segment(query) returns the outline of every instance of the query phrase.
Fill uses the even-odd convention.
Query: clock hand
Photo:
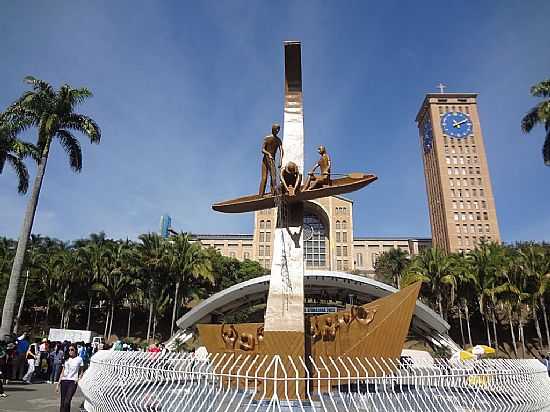
[[[468,119],[465,119],[459,122],[453,121],[453,127],[455,127],[455,128],[460,126],[462,124],[468,121]]]

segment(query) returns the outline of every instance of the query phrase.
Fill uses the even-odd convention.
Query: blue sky
[[[252,215],[227,215],[211,212],[210,203],[257,191],[261,140],[274,120],[282,122],[283,86],[283,40],[302,40],[307,166],[316,160],[315,146],[325,144],[333,157],[333,172],[373,171],[380,181],[350,196],[354,201],[355,234],[363,236],[430,236],[430,230],[420,148],[414,119],[425,93],[438,91],[434,86],[442,80],[451,92],[478,92],[480,114],[503,240],[550,240],[549,189],[550,170],[541,160],[542,128],[525,137],[519,127],[521,116],[537,101],[529,96],[529,86],[550,76],[550,48],[548,41],[549,1],[522,1],[411,2],[395,1],[214,1],[192,2],[168,1],[68,1],[4,2],[0,16],[0,47],[3,57],[0,67],[0,108],[4,107],[26,90],[21,79],[30,74],[58,85],[88,86],[96,95],[80,109],[95,118],[102,128],[103,138],[99,147],[83,141],[83,173],[71,173],[65,154],[57,146],[50,157],[33,232],[70,240],[103,230],[110,236],[135,238],[140,233],[158,230],[160,214],[169,212],[177,229],[201,233],[252,233]],[[9,170],[0,176],[0,235],[17,237],[28,196],[17,195],[14,175]]]

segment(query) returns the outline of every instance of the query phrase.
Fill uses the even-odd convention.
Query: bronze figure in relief
[[[233,350],[235,347],[236,342],[238,337],[238,335],[237,331],[233,325],[230,325],[228,330],[225,329],[226,324],[222,324],[221,331],[222,338],[224,342],[226,350],[227,349]]]
[[[375,308],[367,309],[361,306],[358,307],[354,306],[351,309],[352,316],[357,320],[357,322],[365,326],[370,324],[374,319],[375,313],[376,315],[377,309]]]
[[[259,195],[261,196],[265,195],[268,174],[270,178],[270,192],[274,195],[276,187],[276,154],[279,149],[280,153],[280,161],[278,167],[280,170],[283,153],[282,142],[278,135],[281,127],[277,124],[272,124],[272,134],[265,137],[263,142],[262,149],[263,155],[261,169],[261,179],[259,191]]]
[[[305,185],[305,190],[309,190],[319,188],[330,185],[331,181],[330,179],[331,169],[331,161],[330,157],[327,152],[325,147],[321,145],[318,149],[319,154],[322,155],[320,159],[314,167],[308,174],[308,179]],[[320,173],[317,177],[314,173],[317,168],[320,168]]]
[[[246,351],[252,351],[255,349],[256,345],[256,338],[250,333],[241,333],[239,337],[239,349]]]
[[[333,321],[332,317],[327,317],[325,320],[325,325],[323,326],[322,337],[323,335],[323,340],[333,341],[336,337],[336,333],[339,326],[338,324]]]
[[[294,196],[301,189],[302,176],[299,170],[297,165],[293,162],[288,162],[285,167],[281,171],[281,186],[282,192],[290,196]]]

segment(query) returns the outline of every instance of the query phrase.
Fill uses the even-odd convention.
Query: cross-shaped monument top
[[[444,84],[440,82],[436,87],[440,89],[440,93],[442,94],[444,93],[444,89],[448,87]]]
[[[272,128],[272,134],[265,137],[261,148],[262,164],[260,189],[258,194],[245,196],[216,203],[211,206],[214,210],[227,213],[243,213],[273,208],[278,206],[282,201],[289,206],[324,197],[340,195],[361,189],[377,179],[375,175],[358,172],[343,174],[331,174],[330,158],[324,146],[317,148],[321,158],[314,168],[308,173],[304,165],[304,132],[302,82],[301,43],[296,41],[289,41],[284,43],[285,92],[283,128],[284,136],[282,140],[277,136],[280,130],[280,126],[275,124]],[[289,180],[285,179],[283,183],[283,175],[289,176],[289,179],[298,176],[291,185],[293,190],[288,189]],[[270,177],[270,193],[265,193],[268,176]],[[298,220],[296,226],[302,226],[302,217],[299,213]],[[281,158],[280,163],[276,162],[276,155],[278,151]],[[319,168],[318,175],[313,173]]]

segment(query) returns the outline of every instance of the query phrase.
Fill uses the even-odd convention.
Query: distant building
[[[435,246],[448,252],[470,251],[482,240],[500,242],[500,235],[486,154],[477,108],[477,93],[438,93],[426,95],[416,118],[418,125],[421,145],[423,149],[423,160],[430,215],[433,242]]]
[[[353,201],[341,196],[334,196],[306,202],[304,210],[304,258],[307,269],[332,270],[346,272],[357,270],[367,274],[374,274],[374,263],[380,254],[392,248],[399,248],[412,255],[416,254],[423,248],[431,246],[431,238],[397,237],[354,237],[353,226]],[[273,249],[273,243],[277,218],[277,208],[255,212],[254,233],[229,235],[215,234],[194,234],[193,238],[205,246],[216,248],[223,255],[241,260],[248,259],[257,261],[265,268],[270,268]]]
[[[171,228],[171,217],[166,214],[161,216],[160,223],[160,234],[163,238],[167,238],[169,235],[169,231]]]

